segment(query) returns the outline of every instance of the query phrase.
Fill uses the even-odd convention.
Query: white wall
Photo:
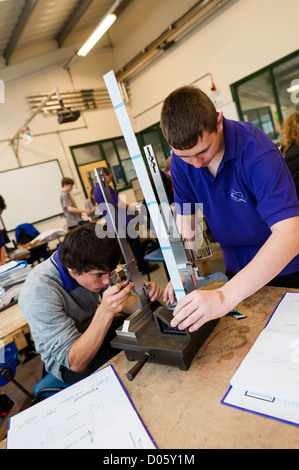
[[[298,0],[239,0],[232,4],[220,15],[202,27],[194,34],[173,50],[172,49],[156,64],[130,83],[132,94],[132,115],[136,116],[134,122],[136,132],[160,120],[161,101],[173,90],[180,86],[188,84],[209,72],[212,73],[217,88],[221,90],[225,103],[229,103],[232,99],[229,86],[236,81],[293,52],[298,48],[298,28],[299,6]],[[210,81],[208,77],[195,83],[208,94],[210,93]],[[155,108],[145,112],[149,108],[156,104]]]
[[[299,0],[236,0],[218,16],[201,27],[177,46],[169,51],[151,67],[130,82],[131,100],[128,110],[136,133],[160,120],[161,103],[167,94],[177,87],[191,82],[211,71],[217,87],[221,92],[228,110],[232,100],[229,85],[234,82],[296,50],[298,45],[298,24]],[[111,69],[118,70],[122,61],[129,59],[129,52],[124,59],[124,51],[132,51],[132,56],[136,54],[137,29],[140,36],[139,44],[145,46],[150,32],[140,24],[134,28],[134,18],[131,10],[145,0],[133,0],[130,12],[132,19],[132,34],[118,34],[119,43],[112,52],[108,51],[89,55],[84,59],[73,62],[70,67],[70,74],[62,67],[5,88],[5,103],[0,104],[0,171],[17,167],[18,163],[8,141],[31,114],[26,98],[30,93],[48,92],[57,86],[61,91],[104,86],[102,76]],[[78,206],[83,207],[85,197],[69,150],[69,146],[122,135],[112,108],[84,112],[77,122],[58,126],[56,117],[39,115],[29,124],[34,137],[33,142],[26,146],[21,141],[19,152],[20,161],[22,165],[37,163],[56,158],[59,160],[64,175],[75,179],[77,189],[81,189],[81,193],[75,196]],[[161,6],[160,0],[152,0],[149,12],[152,18],[159,17]],[[38,228],[42,230],[64,225],[64,219],[57,218],[57,220],[45,222]],[[196,83],[206,92],[210,93],[210,79],[206,78]],[[170,9],[172,0],[163,0],[163,11]],[[146,41],[141,41],[142,30],[147,34]]]
[[[73,90],[104,87],[103,74],[115,67],[114,55],[110,52],[91,56],[80,62],[75,62],[70,73],[62,68],[53,70],[20,83],[5,87],[5,103],[0,103],[0,172],[20,166],[19,165],[9,141],[32,113],[26,97],[31,94],[44,92],[48,93],[56,87],[62,92]],[[75,193],[74,198],[79,208],[84,208],[85,197],[69,148],[70,146],[95,140],[99,140],[120,134],[118,123],[114,122],[112,118],[114,113],[113,109],[104,109],[81,113],[81,117],[76,122],[58,125],[57,116],[43,115],[38,115],[30,122],[29,126],[34,139],[27,146],[21,139],[19,145],[19,161],[22,166],[38,163],[53,159],[58,159],[64,176],[71,176],[75,182]],[[65,217],[58,217],[35,225],[40,232],[53,228],[65,226]],[[20,194],[20,207],[22,202]]]

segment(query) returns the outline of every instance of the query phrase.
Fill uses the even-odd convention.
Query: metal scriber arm
[[[110,190],[110,188],[107,182],[102,168],[96,168],[95,173],[104,198],[108,215],[113,226],[114,233],[117,237],[125,262],[123,268],[128,279],[134,283],[134,287],[133,289],[139,300],[140,307],[146,307],[148,304],[148,299],[147,290],[142,276],[133,257],[127,242],[125,229],[119,221],[117,211]]]

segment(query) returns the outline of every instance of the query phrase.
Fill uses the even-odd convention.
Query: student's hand
[[[96,209],[91,209],[93,210],[87,210],[83,211],[88,215],[86,216],[92,216],[95,210]]]
[[[126,282],[118,283],[109,287],[104,293],[102,297],[102,301],[100,307],[102,306],[103,310],[113,315],[116,313],[123,311],[127,301],[130,292],[134,284],[133,282],[129,282],[129,280],[124,281]]]
[[[162,293],[162,289],[157,286],[154,282],[145,282],[145,284],[147,287],[149,291],[149,298],[151,302],[158,300]]]
[[[226,314],[230,311],[230,308],[226,306],[224,295],[221,289],[215,289],[213,290],[194,290],[179,301],[173,312],[174,317],[171,322],[171,327],[177,327],[181,330],[188,328],[190,332],[196,331],[205,323],[213,319],[219,318]]]
[[[173,286],[171,281],[170,280],[166,287],[163,294],[163,301],[166,302],[169,300],[172,305],[175,301],[175,296]]]
[[[168,299],[172,305],[175,301],[175,296],[173,286],[171,281],[170,280],[166,287],[163,294],[163,300],[165,303]],[[183,286],[185,282],[184,279],[183,274],[180,272],[179,274],[181,278],[183,284]]]

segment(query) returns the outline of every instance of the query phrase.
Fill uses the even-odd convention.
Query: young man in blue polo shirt
[[[211,291],[196,290],[180,301],[174,311],[173,326],[177,326],[195,331],[207,321],[225,315],[240,302],[267,284],[285,287],[299,287],[299,204],[294,183],[280,152],[266,135],[249,122],[238,122],[225,119],[221,111],[218,115],[212,101],[198,88],[187,86],[176,90],[169,95],[164,102],[161,114],[161,124],[164,135],[173,150],[171,164],[171,171],[174,187],[175,201],[180,209],[177,221],[182,235],[191,240],[195,217],[194,212],[196,203],[201,203],[203,212],[214,238],[221,246],[229,280],[222,288]],[[169,285],[164,294],[164,301],[168,297],[174,302],[173,290]]]
[[[133,284],[126,281],[122,283],[118,280],[111,281],[111,273],[116,267],[121,255],[118,243],[115,238],[97,238],[96,224],[91,222],[75,228],[67,234],[58,251],[45,261],[34,268],[27,278],[19,296],[19,305],[29,324],[36,348],[45,364],[45,369],[59,379],[71,384],[91,374],[118,352],[110,347],[110,341],[115,335],[115,331],[123,322],[126,314],[132,313],[140,306],[137,297],[130,294]],[[149,297],[152,302],[158,299],[163,291],[153,283],[149,283]]]

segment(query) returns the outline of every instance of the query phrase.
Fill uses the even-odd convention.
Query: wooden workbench
[[[239,304],[238,308],[247,318],[240,320],[230,317],[221,318],[216,327],[195,357],[188,371],[182,371],[175,367],[147,362],[143,368],[132,382],[126,380],[126,374],[133,364],[126,359],[124,352],[122,352],[109,361],[114,367],[142,419],[156,443],[159,449],[283,449],[299,448],[299,428],[295,426],[223,405],[221,401],[229,387],[231,378],[254,343],[278,303],[286,291],[299,292],[299,290],[269,287],[265,287],[248,299]],[[217,283],[211,287],[218,287]],[[0,448],[5,446],[4,442]]]
[[[2,340],[5,345],[13,341],[15,344],[18,350],[28,345],[24,343],[24,335],[29,332],[29,327],[27,321],[22,312],[17,302],[15,304],[6,308],[0,312],[0,340]]]
[[[17,302],[13,305],[9,306],[0,312],[0,346],[7,345],[13,342],[18,350],[25,348],[28,344],[25,335],[30,331],[28,323],[21,310]],[[33,393],[34,385],[40,380],[42,373],[42,368],[43,364],[39,355],[17,368],[15,378],[29,393]],[[0,427],[0,442],[6,436],[9,418],[27,407],[31,405],[31,400],[13,384],[9,382],[1,387],[0,394],[4,393],[12,399],[14,405]]]
[[[231,378],[257,338],[285,291],[299,292],[299,290],[269,287],[265,287],[237,307],[248,318],[240,320],[228,316],[221,318],[216,327],[204,345],[197,353],[188,371],[182,371],[175,367],[156,364],[147,362],[143,368],[132,382],[128,381],[125,375],[133,364],[126,359],[124,352],[119,353],[111,362],[123,383],[146,426],[160,449],[187,449],[218,448],[222,449],[255,448],[259,449],[282,448],[299,448],[299,427],[226,406],[220,403],[229,388]]]

